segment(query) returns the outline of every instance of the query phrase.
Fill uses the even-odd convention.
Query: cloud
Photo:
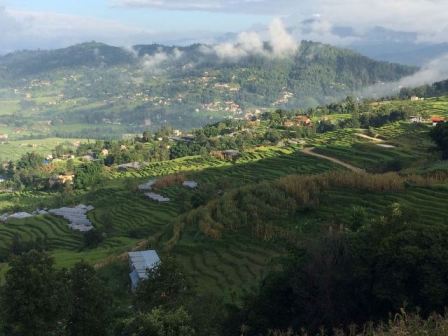
[[[286,15],[291,13],[291,8],[296,6],[296,1],[290,0],[276,0],[275,2],[270,0],[186,0],[109,0],[113,5],[134,8],[149,8],[165,10],[179,10],[198,11],[221,12],[256,14],[269,14]]]
[[[294,53],[297,51],[298,45],[297,41],[288,32],[285,28],[283,23],[280,19],[276,19],[269,25],[269,42],[272,48],[274,56],[281,56]]]
[[[202,52],[206,54],[215,54],[221,59],[237,61],[242,58],[256,55],[268,57],[283,57],[294,54],[297,51],[299,44],[295,38],[289,33],[280,19],[274,19],[269,26],[267,31],[257,32],[243,32],[239,34],[234,41],[217,44],[211,47],[203,47]],[[265,48],[265,42],[267,42],[269,49]]]
[[[404,78],[399,81],[399,87],[415,87],[440,81],[448,79],[448,54],[444,55],[431,61],[420,69],[418,72],[410,76]]]
[[[170,53],[165,52],[159,49],[159,51],[152,55],[145,55],[142,59],[142,64],[143,68],[146,72],[155,73],[160,73],[162,70],[162,65],[167,62],[172,62],[178,60],[183,56],[183,52],[176,48]]]
[[[146,30],[135,27],[125,25],[114,21],[85,17],[46,12],[33,12],[10,10],[4,8],[0,8],[0,53],[4,53],[20,49],[54,48],[65,47],[70,45],[87,41],[95,40],[107,43],[123,45],[130,45],[138,42],[152,40],[156,34],[152,31]]]
[[[389,83],[383,83],[375,85],[363,90],[361,96],[366,97],[379,97],[388,96],[399,92],[401,88],[411,88],[446,80],[448,77],[448,54],[446,54],[429,62],[418,71],[412,75],[404,77],[398,81]]]
[[[233,13],[255,14],[287,17],[296,20],[296,24],[319,13],[326,21],[315,22],[318,26],[314,27],[315,35],[318,39],[318,31],[322,29],[324,39],[328,40],[330,37],[337,38],[336,34],[331,36],[330,26],[336,26],[345,25],[353,27],[360,33],[375,26],[381,26],[393,30],[418,33],[420,41],[448,42],[447,26],[448,18],[448,0],[378,0],[374,1],[358,0],[236,0],[110,0],[113,4],[133,8],[149,8],[163,10],[186,10]]]

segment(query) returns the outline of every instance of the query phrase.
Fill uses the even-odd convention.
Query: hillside
[[[6,223],[0,223],[0,280],[8,270],[13,256],[34,249],[43,250],[54,258],[56,269],[71,268],[81,259],[95,266],[104,286],[112,293],[118,328],[135,316],[139,300],[151,300],[151,296],[135,295],[129,291],[127,251],[155,248],[167,265],[174,260],[180,273],[192,286],[191,293],[169,304],[177,308],[183,306],[193,318],[199,335],[238,335],[242,324],[252,326],[246,335],[269,335],[268,329],[280,330],[339,326],[388,319],[389,313],[399,313],[405,298],[408,309],[426,314],[443,311],[448,295],[445,289],[446,275],[447,227],[448,167],[431,136],[433,128],[431,122],[415,123],[409,121],[410,115],[437,115],[448,117],[448,99],[432,98],[423,101],[399,100],[357,103],[352,100],[313,109],[309,125],[287,126],[296,118],[304,120],[296,111],[278,111],[260,115],[258,122],[227,120],[198,129],[190,137],[180,138],[165,128],[152,135],[147,133],[135,139],[78,143],[62,143],[52,152],[53,158],[43,164],[43,152],[26,155],[0,172],[7,180],[0,195],[0,215]],[[52,213],[53,209],[82,204],[92,206],[86,215],[94,230],[84,233],[71,229],[67,220]],[[75,176],[73,183],[49,184],[55,175]],[[184,181],[196,182],[198,187],[185,187]],[[353,305],[346,304],[348,296]]]
[[[186,129],[199,126],[224,117],[240,117],[250,109],[289,108],[306,108],[335,101],[361,88],[380,82],[393,81],[414,72],[416,68],[375,61],[350,51],[305,41],[293,56],[273,58],[262,56],[249,56],[238,59],[223,59],[209,52],[211,46],[195,45],[187,47],[168,47],[160,45],[141,45],[128,50],[92,42],[63,49],[46,51],[23,51],[0,57],[0,123],[10,130],[19,127],[25,133],[38,136],[91,137],[111,137],[140,131],[144,128],[156,128],[167,123],[177,128]],[[39,123],[44,123],[45,127],[35,127]]]

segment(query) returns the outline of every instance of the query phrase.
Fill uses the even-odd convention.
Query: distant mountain
[[[334,26],[323,18],[316,16],[299,22],[289,22],[289,31],[297,38],[302,38],[326,42],[336,45],[343,46],[379,61],[384,61],[409,65],[414,66],[421,66],[436,58],[448,53],[448,43],[424,42],[417,32],[408,32],[398,31],[379,26],[360,31],[350,26]]]
[[[420,66],[427,63],[432,60],[448,53],[448,43],[438,43],[420,42],[417,33],[396,31],[380,27],[376,27],[369,30],[362,34],[358,34],[343,27],[337,27],[333,29],[334,33],[341,37],[346,37],[350,36],[357,37],[348,47],[352,49],[376,60],[400,63],[402,64]]]
[[[6,99],[10,107],[15,101],[20,102],[20,113],[10,114],[11,109],[0,112],[0,123],[31,123],[35,120],[56,120],[65,124],[112,124],[157,127],[164,123],[186,128],[193,127],[225,117],[239,117],[249,108],[304,108],[332,102],[363,88],[379,82],[395,81],[416,71],[414,67],[375,61],[352,51],[318,43],[304,41],[294,55],[279,57],[267,57],[255,54],[237,59],[223,59],[218,57],[211,46],[197,44],[185,47],[154,45],[139,45],[129,50],[94,42],[82,44],[63,49],[44,51],[22,51],[0,57],[0,99]]]
[[[100,43],[92,42],[72,46],[67,48],[52,50],[22,51],[11,53],[0,58],[0,69],[11,75],[18,76],[28,76],[40,73],[47,72],[62,68],[76,68],[81,66],[106,67],[132,63],[134,60],[131,53],[119,47],[115,47]]]

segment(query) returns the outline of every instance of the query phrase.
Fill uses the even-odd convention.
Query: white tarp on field
[[[156,180],[151,180],[146,183],[139,185],[139,190],[144,191],[148,191],[152,190],[152,188],[156,182]]]
[[[34,216],[35,215],[25,212],[16,212],[18,213],[8,214],[4,214],[0,216],[0,221],[5,222],[9,220],[10,219],[24,219],[29,218]]]
[[[198,183],[195,181],[184,181],[183,184],[183,186],[189,188],[194,189],[198,187]]]
[[[69,227],[74,230],[77,230],[83,232],[89,231],[94,228],[92,224],[88,218],[86,214],[95,208],[92,206],[87,206],[82,204],[75,207],[64,207],[59,209],[55,209],[49,210],[49,213],[58,216],[62,217],[69,221]]]
[[[171,201],[170,200],[170,199],[158,194],[154,193],[150,192],[152,193],[145,193],[145,197],[146,196],[153,200],[162,203]]]

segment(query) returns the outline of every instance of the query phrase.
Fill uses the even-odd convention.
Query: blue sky
[[[361,0],[0,0],[0,54],[18,49],[55,48],[93,40],[123,46],[154,43],[183,44],[198,42],[213,43],[221,40],[226,32],[259,32],[268,27],[273,20],[281,18],[290,31],[295,31],[295,39],[310,39],[338,45],[344,45],[357,38],[372,27],[379,26],[394,30],[415,33],[419,41],[448,42],[448,0],[377,0],[373,1]],[[338,26],[351,27],[356,34],[348,38],[337,36],[333,33],[333,28]],[[300,28],[304,22],[308,22],[305,30]]]
[[[197,11],[171,10],[165,10],[147,7],[121,6],[113,1],[103,0],[38,0],[34,1],[26,0],[10,0],[3,2],[5,7],[12,8],[23,11],[42,12],[51,12],[81,16],[87,16],[119,22],[148,29],[148,30],[169,32],[187,29],[193,31],[235,32],[247,29],[254,25],[261,24],[267,24],[276,15],[240,13]]]

